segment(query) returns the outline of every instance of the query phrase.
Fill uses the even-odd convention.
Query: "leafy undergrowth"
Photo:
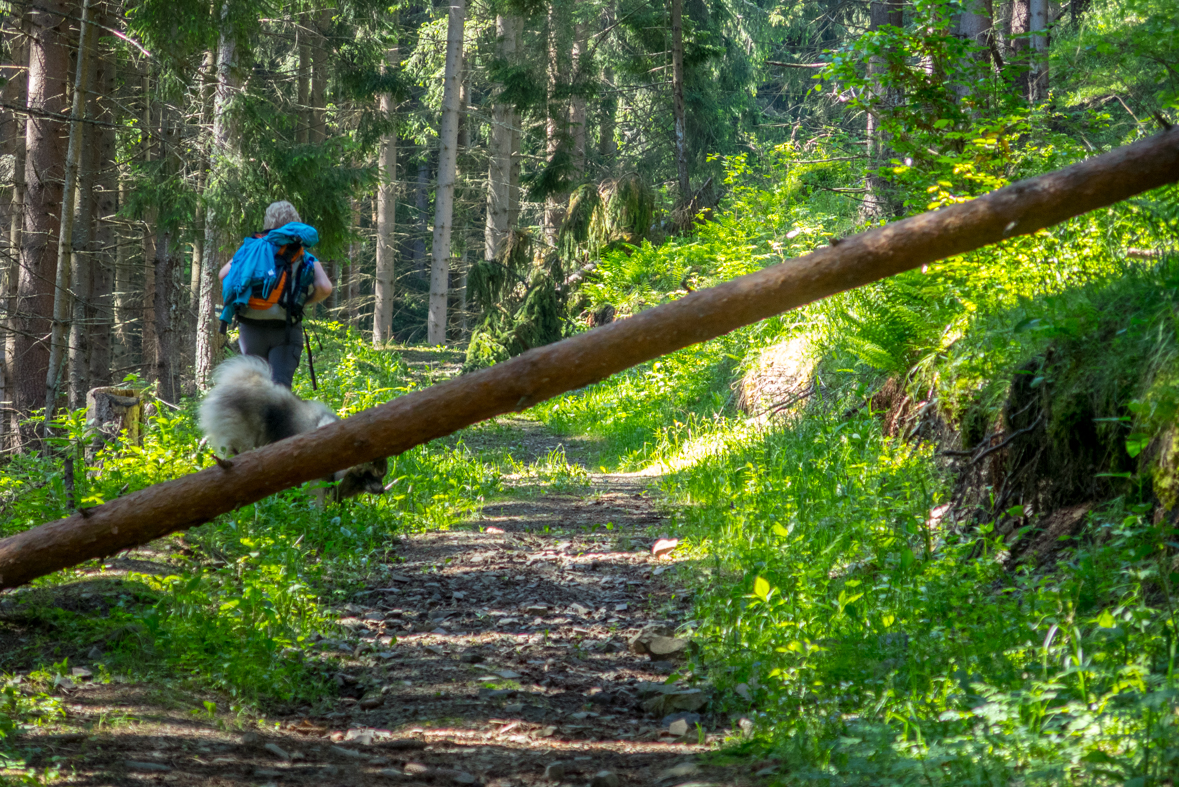
[[[661,465],[668,504],[698,581],[696,634],[727,713],[754,719],[753,734],[734,749],[778,757],[780,779],[787,784],[1163,784],[1179,769],[1179,697],[1175,677],[1178,537],[1171,517],[1156,518],[1157,452],[1175,418],[1175,364],[1179,354],[1179,262],[1173,258],[1125,259],[1126,246],[1167,247],[1179,234],[1179,202],[1170,189],[1053,228],[888,280],[674,354],[537,409],[554,429],[598,436],[603,462],[627,469]],[[608,259],[596,278],[596,299],[632,310],[683,295],[682,280],[702,285],[733,275],[733,259],[755,267],[849,222],[847,215],[817,216],[784,176],[755,189],[737,163],[738,188],[724,218],[699,237]],[[766,423],[733,410],[733,373],[752,367],[763,347],[801,336],[818,364],[813,396],[786,418]],[[939,443],[889,431],[871,399],[889,377],[942,428]],[[974,506],[963,510],[966,459],[954,465],[941,450],[986,447],[984,431],[1035,426],[994,459],[996,471],[968,489]],[[1084,524],[1039,551],[1013,552],[1057,507],[1082,502]],[[934,188],[934,202],[954,199]]]
[[[419,447],[390,460],[391,491],[379,498],[367,496],[322,510],[315,508],[306,489],[293,489],[220,517],[212,523],[102,563],[94,561],[41,579],[0,599],[0,735],[0,752],[7,750],[19,726],[44,722],[56,701],[43,691],[70,674],[70,666],[98,647],[104,671],[97,681],[118,674],[210,692],[241,711],[324,701],[335,692],[333,658],[328,652],[310,659],[299,653],[313,635],[336,632],[337,608],[354,589],[388,571],[385,557],[398,534],[448,526],[464,519],[485,496],[500,491],[501,458],[475,456],[461,441]],[[163,408],[149,416],[142,445],[111,444],[87,460],[82,450],[83,412],[65,414],[59,421],[59,456],[46,458],[29,454],[13,457],[0,475],[1,537],[68,514],[63,455],[73,457],[76,500],[88,506],[211,465],[211,456],[199,450],[194,401],[186,401],[179,412]],[[320,375],[318,392],[302,381],[298,394],[323,400],[345,416],[430,382],[409,371],[399,352],[375,350],[337,324],[321,324],[315,330],[323,345],[317,353],[317,366],[333,373]]]

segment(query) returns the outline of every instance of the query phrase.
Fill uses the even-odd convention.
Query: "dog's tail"
[[[271,372],[269,364],[264,360],[255,356],[241,355],[228,360],[219,365],[213,372],[214,388],[245,389],[256,386],[266,386],[271,384]]]

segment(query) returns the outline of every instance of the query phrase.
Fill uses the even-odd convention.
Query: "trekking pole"
[[[309,370],[313,391],[317,390],[317,383],[314,369],[312,348],[310,342],[309,327],[304,327],[304,337],[307,350]]]

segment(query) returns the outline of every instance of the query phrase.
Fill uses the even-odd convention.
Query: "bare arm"
[[[324,271],[320,262],[317,259],[314,263],[314,287],[313,291],[305,303],[309,306],[329,298],[334,288],[332,283]]]
[[[231,266],[231,261],[222,267],[219,272],[219,280],[223,282],[225,278],[228,274]]]

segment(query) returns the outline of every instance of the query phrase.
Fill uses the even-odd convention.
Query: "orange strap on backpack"
[[[280,275],[279,279],[266,298],[251,296],[248,301],[248,308],[257,311],[265,311],[278,304],[285,287],[288,271],[283,271]],[[293,245],[298,245],[290,261],[292,271],[304,254],[303,246],[295,244],[288,244],[279,248],[278,256],[285,258],[288,249]]]

